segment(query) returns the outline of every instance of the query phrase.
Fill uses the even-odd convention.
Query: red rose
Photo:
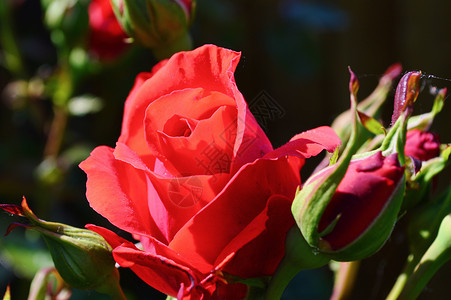
[[[414,129],[407,132],[405,149],[405,153],[407,156],[411,156],[422,161],[426,161],[433,158],[438,156],[440,153],[440,140],[438,135],[430,132],[424,132],[418,129]]]
[[[228,274],[244,278],[272,275],[284,254],[284,242],[287,231],[294,224],[290,210],[291,201],[300,182],[299,171],[305,159],[326,149],[331,152],[340,142],[331,128],[322,127],[297,135],[285,146],[274,150],[249,110],[235,83],[233,74],[240,57],[240,53],[208,45],[189,52],[181,52],[155,66],[151,73],[140,73],[125,104],[122,132],[115,149],[103,146],[95,149],[89,158],[80,165],[87,174],[87,197],[92,207],[116,226],[131,233],[140,240],[143,250],[105,229],[93,226],[88,227],[104,236],[114,249],[113,254],[120,266],[129,267],[148,284],[169,295],[194,299],[240,299],[246,295],[246,285],[234,284]]]
[[[115,16],[109,0],[92,0],[88,8],[90,29],[89,46],[92,52],[101,58],[106,59],[113,59],[122,53],[128,46],[125,42],[127,36],[122,29]]]
[[[331,232],[320,238],[326,242],[331,251],[337,251],[349,245],[361,237],[364,233],[369,232],[369,229],[381,215],[399,189],[404,173],[404,167],[400,166],[396,153],[386,157],[382,156],[381,151],[371,156],[362,159],[352,160],[345,174],[329,204],[326,208],[322,216],[317,231],[322,232],[339,216],[338,220]],[[324,169],[325,174],[328,174],[328,170]],[[382,230],[378,233],[381,234]]]

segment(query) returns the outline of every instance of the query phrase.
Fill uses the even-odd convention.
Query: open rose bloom
[[[139,248],[132,243],[103,228],[91,225],[87,226],[103,236],[114,249],[114,258],[122,267],[129,267],[144,281],[164,293],[180,299],[240,299],[246,296],[247,286],[237,281],[241,278],[249,278],[272,275],[283,257],[286,233],[295,224],[290,209],[296,190],[301,184],[299,172],[306,158],[319,154],[322,150],[333,151],[340,141],[331,128],[321,127],[296,135],[289,143],[275,150],[250,112],[242,95],[237,88],[233,74],[240,57],[239,53],[207,44],[193,51],[179,53],[155,66],[151,73],[140,73],[126,101],[121,134],[114,149],[104,146],[96,148],[80,166],[87,174],[87,197],[91,206],[116,226],[132,234],[141,244]]]

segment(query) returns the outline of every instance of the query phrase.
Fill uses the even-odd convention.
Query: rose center
[[[197,121],[188,118],[182,117],[178,115],[175,115],[169,119],[165,124],[163,130],[163,132],[169,136],[174,137],[189,137],[192,133],[197,125]]]

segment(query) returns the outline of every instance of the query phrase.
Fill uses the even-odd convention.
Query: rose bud
[[[97,56],[102,59],[113,59],[125,51],[128,45],[125,41],[127,36],[121,27],[116,18],[111,5],[110,0],[94,0],[90,2],[88,10],[89,16],[89,24],[90,28],[89,45],[90,50]]]
[[[426,132],[416,129],[412,129],[407,132],[405,150],[405,155],[408,156],[412,156],[412,157],[422,161],[426,161],[438,156],[440,153],[440,139],[438,135],[430,132]]]
[[[420,83],[419,82],[422,76],[422,71],[412,71],[405,74],[398,83],[397,88],[395,93],[394,106],[391,122],[393,126],[404,111],[409,111],[409,115],[418,96],[419,92]]]
[[[318,226],[319,238],[314,246],[321,252],[329,255],[332,259],[340,261],[348,261],[361,259],[377,251],[384,243],[390,234],[397,215],[404,188],[404,167],[400,166],[396,153],[384,158],[381,151],[368,157],[351,161],[345,175],[341,181],[325,210],[316,212],[320,215]],[[295,203],[303,200],[304,205],[300,206],[293,204],[293,212],[297,222],[301,229],[307,226],[304,222],[304,217],[305,206],[311,205],[308,199],[301,199],[298,195],[295,199]],[[309,189],[309,185],[314,185],[328,177],[337,166],[333,165],[316,174],[305,183],[303,189]]]
[[[357,156],[353,156],[356,150],[358,132],[359,128],[356,105],[357,80],[351,71],[350,85],[352,120],[353,127],[348,144],[338,162],[316,173],[307,180],[300,191],[296,196],[292,205],[292,212],[298,226],[308,244],[319,252],[337,261],[349,261],[362,259],[374,253],[384,244],[391,232],[401,206],[405,184],[404,167],[399,163],[404,160],[403,153],[397,155],[397,149],[403,147],[407,121],[411,109],[403,109],[400,113],[399,121],[391,128],[381,146],[378,150]]]
[[[13,205],[1,204],[0,208],[10,213],[21,216],[26,217],[30,224],[24,224],[14,223],[9,226],[7,230],[7,234],[13,229],[19,226],[35,230],[41,234],[47,245],[57,270],[66,283],[73,287],[81,289],[94,289],[99,292],[117,296],[122,295],[122,291],[119,285],[119,274],[115,266],[112,254],[112,250],[108,243],[98,234],[90,230],[73,227],[65,224],[49,222],[37,218],[28,206],[24,197],[21,206]]]
[[[112,0],[113,9],[120,23],[129,36],[139,43],[153,50],[155,55],[160,59],[167,58],[174,53],[191,48],[191,41],[188,33],[188,29],[192,23],[195,5],[195,0],[181,0],[177,1],[169,0]]]

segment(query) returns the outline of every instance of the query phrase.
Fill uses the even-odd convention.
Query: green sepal
[[[414,129],[418,129],[423,131],[427,131],[431,126],[434,119],[437,114],[441,112],[444,106],[445,98],[448,89],[444,88],[438,91],[434,100],[433,106],[430,112],[419,115],[413,116],[409,119],[408,124],[408,130]]]
[[[318,226],[324,212],[346,172],[353,154],[357,151],[358,145],[356,141],[359,133],[360,127],[358,123],[356,94],[359,87],[358,81],[353,72],[349,69],[351,76],[349,85],[352,116],[352,129],[349,141],[342,155],[332,170],[328,168],[315,174],[306,181],[302,189],[295,196],[292,206],[292,214],[306,241],[312,247],[317,249],[320,239],[320,234],[318,231]],[[323,172],[331,172],[325,177]]]
[[[331,157],[330,155],[329,162],[329,166],[334,164],[338,161],[340,149],[340,146],[336,147],[334,152],[333,153]]]
[[[386,133],[385,127],[378,121],[372,117],[367,115],[362,112],[358,111],[359,118],[361,122],[366,129],[372,133],[376,135],[382,134],[385,135]]]

